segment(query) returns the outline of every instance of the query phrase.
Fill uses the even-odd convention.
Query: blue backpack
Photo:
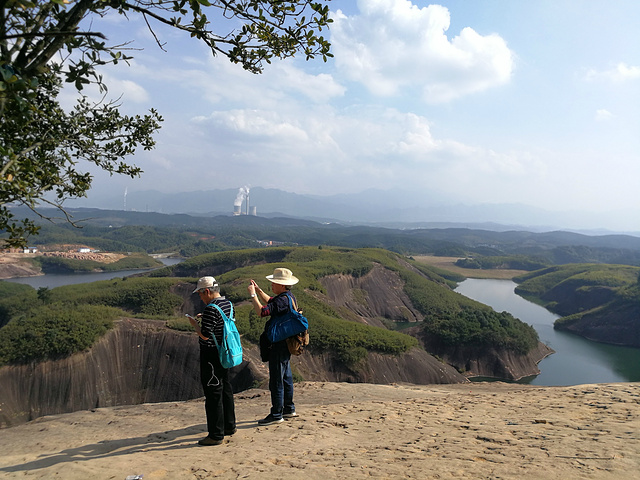
[[[291,295],[286,294],[289,305],[289,310],[285,314],[272,317],[266,325],[268,339],[273,343],[281,341],[304,332],[308,329],[308,322],[307,318],[297,311],[297,306],[292,303]]]
[[[212,335],[217,348],[221,364],[225,368],[230,368],[238,365],[242,362],[243,356],[240,336],[235,324],[235,319],[233,315],[233,305],[231,304],[230,318],[226,316],[220,307],[213,303],[211,305],[219,311],[223,319],[223,336],[222,343],[219,345],[215,335]]]

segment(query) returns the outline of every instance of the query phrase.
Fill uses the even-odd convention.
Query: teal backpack
[[[230,318],[226,316],[220,307],[213,303],[209,305],[213,305],[220,313],[223,319],[223,336],[222,343],[219,345],[215,335],[212,335],[218,350],[220,361],[224,368],[230,368],[242,364],[243,354],[240,336],[235,324],[235,319],[233,313],[233,305],[231,304]]]

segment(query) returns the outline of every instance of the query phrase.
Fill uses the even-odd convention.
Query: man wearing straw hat
[[[293,400],[293,381],[290,363],[290,354],[286,341],[281,341],[272,344],[269,359],[269,385],[272,405],[270,413],[265,418],[258,421],[258,425],[268,425],[283,422],[284,418],[298,417]],[[255,312],[262,317],[270,316],[270,322],[276,317],[285,314],[290,311],[288,295],[291,297],[292,305],[297,305],[295,298],[290,291],[291,286],[299,281],[288,268],[276,268],[273,274],[265,277],[271,282],[271,289],[275,296],[271,297],[260,288],[253,279],[248,288]]]

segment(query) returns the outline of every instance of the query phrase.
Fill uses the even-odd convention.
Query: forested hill
[[[554,325],[556,329],[567,330],[592,340],[611,344],[640,347],[640,268],[631,266],[587,264],[576,264],[545,268],[514,279],[520,283],[516,290],[519,295],[543,305],[550,310],[562,316]]]
[[[339,224],[328,224],[292,218],[265,218],[247,215],[204,217],[90,209],[69,210],[75,221],[83,225],[82,229],[44,224],[39,236],[31,237],[32,244],[71,243],[87,243],[94,247],[112,251],[145,251],[149,253],[175,251],[187,257],[218,251],[241,248],[251,248],[262,243],[310,245],[333,245],[353,248],[378,247],[405,254],[430,254],[450,256],[487,256],[526,255],[548,265],[557,265],[571,263],[608,263],[640,266],[640,238],[628,235],[587,235],[562,231],[539,233],[524,231],[497,231],[463,228],[399,229]]]

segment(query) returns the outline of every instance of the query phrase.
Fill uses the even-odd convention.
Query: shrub
[[[169,292],[170,287],[182,280],[173,278],[160,278],[126,277],[87,284],[69,285],[52,289],[52,298],[53,302],[76,303],[83,303],[116,307],[138,315],[148,316],[173,316],[176,308],[182,304],[182,298]]]
[[[57,304],[34,308],[29,312],[15,318],[0,330],[0,365],[61,358],[88,348],[113,325],[113,320],[124,313],[120,310],[101,306],[79,305],[72,309],[65,305]]]
[[[167,321],[166,326],[171,329],[178,331],[188,331],[192,332],[196,330],[194,328],[186,317],[177,317],[175,318],[171,318]]]
[[[443,314],[425,321],[424,329],[425,333],[442,345],[453,346],[459,345],[501,348],[514,351],[520,354],[525,354],[535,347],[539,341],[537,333],[533,327],[520,321],[507,312],[498,313],[490,309],[483,310],[479,309],[463,308],[460,312]]]
[[[35,289],[30,286],[11,282],[0,281],[0,327],[6,324],[15,316],[28,310],[38,303],[38,297]]]

